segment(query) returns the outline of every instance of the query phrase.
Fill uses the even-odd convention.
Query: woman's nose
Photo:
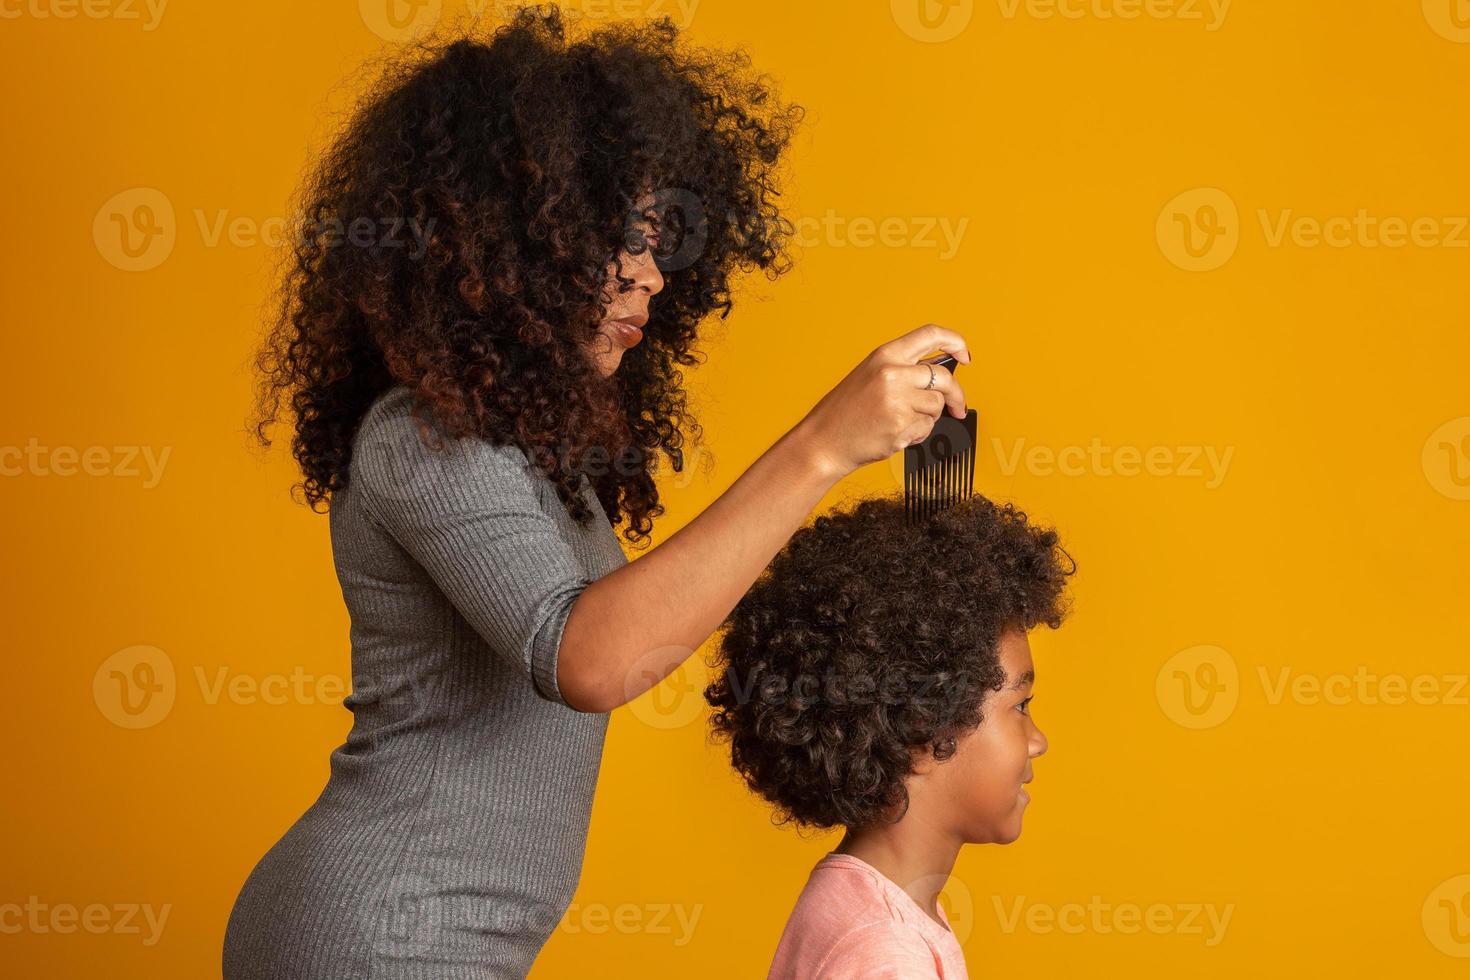
[[[641,254],[631,257],[634,265],[633,275],[635,288],[642,288],[647,290],[650,295],[656,295],[664,286],[664,279],[660,270],[658,269],[652,248],[646,248]]]

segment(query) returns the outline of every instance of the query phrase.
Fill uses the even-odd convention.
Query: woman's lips
[[[643,338],[642,326],[647,322],[647,317],[629,317],[610,321],[611,334],[614,340],[625,348],[631,348],[637,345]]]

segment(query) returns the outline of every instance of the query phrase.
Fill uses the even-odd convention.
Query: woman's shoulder
[[[400,384],[378,395],[367,409],[354,436],[349,482],[357,483],[373,495],[394,498],[419,497],[427,491],[470,483],[481,492],[498,487],[506,492],[527,492],[533,485],[528,458],[518,446],[509,443],[498,445],[479,437],[448,437],[429,420],[416,415],[414,390]]]
[[[364,414],[359,429],[368,428],[385,420],[411,416],[414,400],[413,389],[405,385],[398,384],[388,388],[375,397]]]
[[[416,436],[433,427],[433,420],[426,416],[422,418],[415,412],[416,400],[413,388],[403,385],[394,385],[376,396],[363,414],[354,437],[354,445],[384,441],[395,441],[411,434]]]

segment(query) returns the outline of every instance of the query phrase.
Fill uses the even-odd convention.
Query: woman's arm
[[[917,359],[939,347],[966,363],[971,359],[962,338],[951,331],[929,324],[874,350],[797,425],[787,432],[700,515],[647,555],[618,568],[584,588],[572,607],[560,641],[556,674],[563,699],[581,711],[608,711],[632,700],[672,672],[716,630],[756,578],[835,483],[860,465],[880,460],[925,437],[946,407],[959,418],[965,414],[964,394],[947,370],[939,367],[934,389],[924,390],[931,373]]]

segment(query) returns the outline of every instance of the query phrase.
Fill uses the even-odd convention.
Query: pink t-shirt
[[[968,980],[961,946],[950,929],[941,904],[937,912],[947,925],[937,923],[903,890],[867,863],[851,855],[830,853],[815,866],[785,926],[767,980],[930,980]]]

